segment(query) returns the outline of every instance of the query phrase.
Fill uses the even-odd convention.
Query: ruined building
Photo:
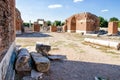
[[[15,0],[0,0],[0,80],[12,80],[8,78],[11,76],[12,76],[13,70],[12,72],[13,68],[12,61],[14,61],[13,54],[15,46],[15,41],[14,43],[15,39]],[[5,75],[8,74],[7,76]]]
[[[22,29],[23,20],[22,20],[20,11],[16,8],[15,11],[15,15],[16,21],[15,19],[16,23],[16,34],[21,34],[22,32],[21,33]]]
[[[72,16],[67,19],[66,20],[66,25],[67,29],[66,27],[67,31],[68,32],[72,32],[81,33],[79,32],[88,33],[93,33],[99,30],[99,18],[95,15],[88,12],[83,12],[85,13],[76,14]]]

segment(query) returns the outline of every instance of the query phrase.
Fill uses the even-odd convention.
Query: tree
[[[113,18],[110,18],[109,22],[110,20],[110,22],[115,21],[119,21],[119,19],[115,17],[111,17]]]
[[[59,21],[57,20],[53,22],[53,25],[56,26],[61,26],[61,21]]]
[[[65,22],[63,22],[62,21],[61,26],[65,25]]]
[[[47,26],[51,26],[52,24],[52,22],[51,21],[46,21],[47,25]]]
[[[104,19],[104,18],[100,16],[99,18],[100,22],[100,27],[108,27],[108,21]]]
[[[29,27],[29,23],[25,22],[24,21],[23,26],[28,27]]]

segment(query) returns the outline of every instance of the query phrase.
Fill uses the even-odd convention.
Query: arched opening
[[[71,25],[70,26],[71,32],[76,32],[76,18],[74,16],[71,20]]]

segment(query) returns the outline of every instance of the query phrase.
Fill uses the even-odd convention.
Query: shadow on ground
[[[17,34],[16,37],[27,37],[25,38],[30,37],[52,37],[52,36],[45,33],[37,32],[32,32],[34,33],[29,33]]]
[[[95,76],[105,78],[109,80],[120,80],[120,65],[113,65],[98,63],[85,62],[79,61],[70,61],[67,60],[63,61],[55,61],[51,63],[51,67],[49,73],[46,75],[44,80],[95,80]]]

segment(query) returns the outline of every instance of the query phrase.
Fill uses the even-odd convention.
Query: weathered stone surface
[[[43,73],[35,71],[36,70],[32,70],[31,73],[31,77],[36,80],[42,80],[43,78]]]
[[[64,58],[62,56],[58,55],[52,55],[47,57],[51,60],[62,60]]]
[[[15,22],[16,24],[16,34],[21,34],[22,32],[22,28],[23,20],[22,20],[20,11],[16,8],[15,11],[16,15],[15,13],[16,18],[15,16],[16,20]]]
[[[21,79],[24,80],[37,80],[35,79],[34,79],[30,76],[25,76]]]
[[[15,66],[16,71],[19,71],[17,72],[22,71],[31,71],[30,60],[30,56],[28,50],[24,48],[22,48],[21,50],[20,48],[19,54],[18,54]]]
[[[32,57],[35,64],[35,67],[37,71],[42,72],[47,72],[48,71],[50,67],[50,63],[49,59],[48,59],[45,57],[39,57],[42,55],[38,54],[33,55],[35,54],[31,54]],[[37,55],[38,55],[38,56],[37,57]]]
[[[114,48],[118,50],[120,49],[120,42],[115,42],[111,41],[101,40],[89,38],[85,38],[84,41],[86,42],[90,42],[91,43],[100,45],[109,47]]]
[[[66,18],[67,31],[70,32],[74,32],[81,33],[79,32],[89,33],[93,33],[99,30],[99,18],[95,15],[88,12],[83,12],[85,13],[76,14],[67,19]]]
[[[36,45],[36,50],[37,52],[42,54],[44,56],[48,56],[48,52],[51,50],[51,46],[46,44],[44,44],[41,42],[37,42]]]

